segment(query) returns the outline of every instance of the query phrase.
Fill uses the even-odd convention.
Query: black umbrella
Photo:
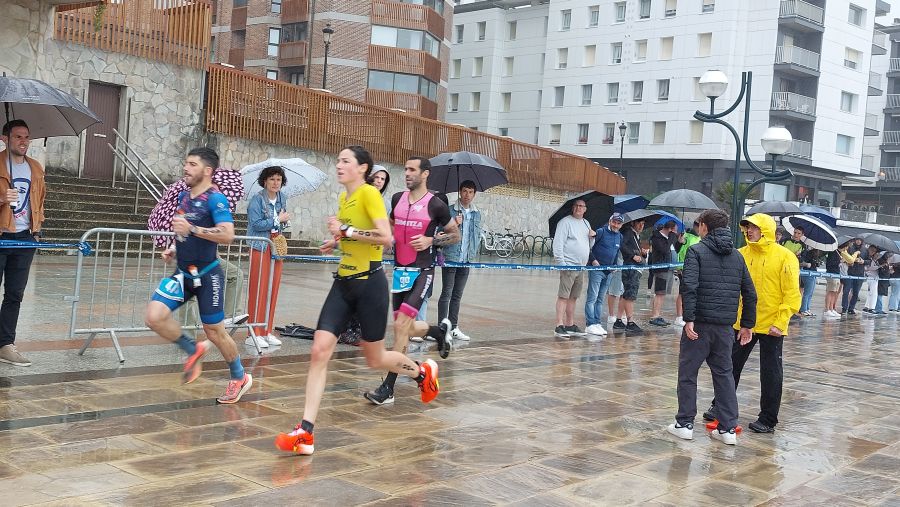
[[[569,199],[553,213],[549,219],[549,226],[550,236],[555,235],[557,223],[566,216],[571,215],[574,203],[578,200],[584,201],[587,207],[584,217],[589,223],[593,230],[600,228],[603,224],[607,223],[613,211],[614,200],[612,196],[607,195],[597,191],[589,191],[572,197]]]
[[[101,122],[98,117],[76,98],[69,94],[38,80],[12,78],[4,76],[0,78],[0,100],[3,104],[6,121],[14,119],[24,120],[29,125],[29,132],[32,139],[61,136],[75,136],[93,124]]]
[[[660,207],[680,208],[701,209],[717,209],[716,204],[707,196],[699,192],[688,189],[675,189],[661,194],[650,201],[649,206]]]
[[[898,247],[897,243],[890,239],[880,234],[874,233],[869,233],[861,236],[863,240],[867,245],[874,246],[880,250],[878,251],[887,251],[893,253],[900,254],[900,247]]]
[[[458,192],[460,183],[467,180],[473,181],[476,186],[476,190],[480,192],[495,186],[503,185],[509,182],[506,171],[500,164],[490,157],[465,151],[450,153],[442,153],[430,159],[432,167],[426,184],[429,189],[445,193]]]
[[[770,215],[771,216],[778,216],[801,215],[803,212],[800,207],[793,203],[780,201],[765,201],[756,204],[747,211],[746,215],[748,216],[761,213]]]
[[[661,212],[657,210],[643,209],[639,209],[626,213],[624,216],[624,223],[629,223],[637,221],[652,221],[654,222],[669,214],[667,212],[665,215]]]

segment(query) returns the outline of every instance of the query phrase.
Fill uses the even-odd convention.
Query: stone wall
[[[318,190],[289,200],[289,210],[295,217],[291,224],[295,234],[300,230],[304,239],[321,240],[327,235],[325,224],[327,217],[336,213],[338,197],[343,188],[338,184],[334,167],[336,154],[325,154],[313,151],[282,146],[265,145],[257,142],[226,136],[210,135],[208,145],[218,150],[223,166],[238,168],[270,158],[284,158],[299,157],[326,173],[328,179]],[[485,230],[504,233],[506,226],[515,232],[526,232],[536,235],[548,235],[547,219],[562,203],[566,198],[562,193],[543,189],[514,186],[504,186],[476,195],[475,204],[483,211]],[[392,178],[387,192],[393,193],[404,189],[402,167],[394,164],[381,164],[387,168]],[[457,195],[450,194],[452,204]],[[247,204],[242,204],[238,211],[244,210]]]

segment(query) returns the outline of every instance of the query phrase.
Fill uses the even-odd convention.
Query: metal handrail
[[[108,143],[108,145],[116,157],[122,164],[126,171],[134,177],[139,184],[135,190],[134,213],[138,213],[140,188],[143,187],[150,195],[154,200],[159,201],[164,193],[166,186],[158,175],[143,159],[117,130],[113,129],[116,139],[114,145]]]
[[[900,107],[900,94],[887,94],[886,99],[886,108],[895,108]]]
[[[900,58],[890,58],[889,61],[889,71],[900,71]]]
[[[808,141],[798,140],[793,140],[790,148],[786,154],[787,155],[793,156],[806,159],[811,159],[812,149],[812,143]]]
[[[814,70],[818,72],[820,65],[820,54],[806,49],[794,46],[778,46],[776,49],[775,63],[780,64],[785,63],[794,64]]]
[[[887,33],[884,32],[877,29],[875,29],[873,33],[873,45],[874,45],[883,49],[887,49]]]
[[[780,5],[780,17],[790,17],[792,16],[799,17],[819,25],[823,25],[824,17],[824,9],[817,6],[801,0],[783,0]]]
[[[900,131],[884,131],[882,140],[883,144],[888,145],[896,145],[900,144]]]
[[[773,92],[772,97],[771,109],[776,110],[781,110],[792,111],[804,114],[816,115],[816,98],[806,96],[791,92]]]

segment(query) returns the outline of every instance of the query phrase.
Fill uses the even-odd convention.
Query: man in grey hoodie
[[[587,209],[585,202],[579,199],[574,202],[571,215],[565,217],[558,222],[553,241],[553,252],[555,264],[569,266],[586,266],[588,261],[591,247],[591,238],[596,234],[584,216]],[[566,337],[583,334],[579,328],[574,324],[574,315],[577,298],[583,290],[584,282],[584,270],[561,270],[560,275],[560,280],[556,305],[556,313],[557,325],[555,329],[555,335],[559,337]]]

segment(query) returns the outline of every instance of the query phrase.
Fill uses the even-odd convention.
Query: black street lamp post
[[[737,245],[742,237],[739,228],[746,197],[756,186],[768,182],[780,181],[794,177],[790,170],[776,171],[777,157],[788,152],[793,141],[790,132],[782,127],[771,127],[766,129],[761,139],[762,148],[772,157],[772,168],[767,171],[760,168],[750,158],[746,142],[749,130],[750,102],[752,83],[752,72],[743,72],[740,92],[734,103],[724,111],[717,114],[714,107],[715,99],[724,93],[728,84],[727,76],[720,71],[713,70],[707,72],[700,78],[699,85],[701,92],[710,99],[710,110],[709,114],[697,110],[692,116],[703,123],[715,123],[723,126],[729,130],[733,136],[736,144],[736,151],[734,167],[732,201],[731,205],[732,233]],[[721,119],[734,111],[744,100],[743,144],[736,130],[727,122]],[[762,177],[755,180],[745,189],[740,188],[741,159],[742,155],[750,168]]]
[[[331,40],[331,36],[335,31],[331,26],[329,22],[322,30],[323,35],[324,47],[324,63],[323,67],[322,88],[327,90],[327,76],[328,58]]]
[[[624,141],[626,133],[627,127],[626,123],[623,121],[621,121],[618,126],[620,133],[620,175],[624,174],[624,165],[623,161],[624,149]]]

